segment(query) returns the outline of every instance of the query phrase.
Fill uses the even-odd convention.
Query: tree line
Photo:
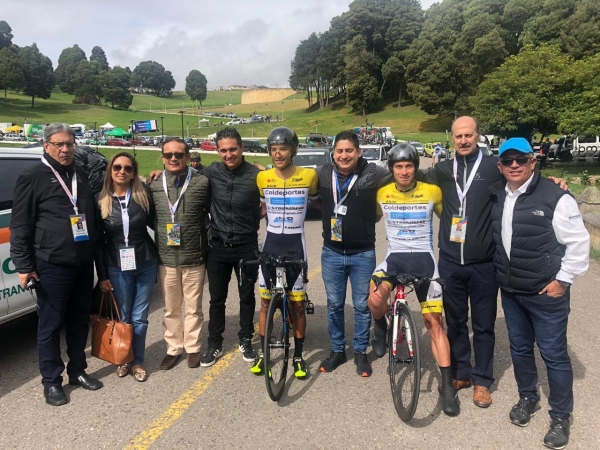
[[[581,132],[589,127],[577,119],[591,101],[588,88],[600,85],[593,75],[598,63],[592,58],[600,52],[600,3],[596,0],[444,0],[423,11],[418,0],[354,0],[348,11],[332,19],[328,30],[319,34],[314,33],[299,43],[291,64],[290,86],[307,92],[309,104],[318,103],[322,109],[334,95],[343,95],[348,106],[364,114],[374,109],[381,101],[397,100],[400,108],[403,98],[409,98],[427,113],[450,115],[466,111],[476,111],[482,126],[507,135],[524,131],[554,132],[574,126]],[[553,117],[519,117],[520,103],[527,102],[527,107]],[[550,98],[544,76],[554,87],[554,79],[567,77],[569,81],[554,89]],[[529,82],[530,90],[522,86],[522,70],[537,78]],[[518,116],[507,126],[502,126],[510,111]],[[600,105],[597,86],[593,91],[596,105]],[[505,103],[508,109],[501,114],[496,114]],[[500,89],[509,82],[513,84],[513,89]],[[572,70],[571,74],[561,73],[562,68]]]
[[[155,61],[142,61],[133,71],[128,67],[110,67],[104,50],[98,46],[93,47],[89,59],[84,51],[76,44],[61,51],[55,71],[50,59],[41,53],[35,43],[30,46],[20,47],[13,43],[12,29],[7,22],[2,20],[0,24],[0,89],[4,90],[5,100],[7,89],[13,89],[31,97],[31,106],[35,107],[35,98],[49,99],[54,86],[58,86],[63,92],[74,96],[73,103],[96,105],[106,104],[114,108],[127,109],[131,106],[133,99],[132,91],[142,92],[162,97],[171,96],[176,83],[171,72]],[[186,79],[186,91],[192,100],[202,102],[207,98],[207,79],[199,70],[192,70]]]

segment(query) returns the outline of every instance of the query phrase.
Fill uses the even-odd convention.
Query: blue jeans
[[[568,316],[570,312],[570,291],[568,290],[562,297],[556,298],[545,295],[534,294],[520,295],[501,290],[502,304],[507,326],[514,372],[520,396],[536,401],[540,398],[536,387],[538,379],[534,353],[534,342],[535,342],[546,365],[549,390],[548,402],[551,408],[550,415],[553,419],[558,418],[568,419],[573,408],[573,372],[567,346],[567,334]]]
[[[339,254],[323,246],[322,253],[322,278],[324,282],[327,297],[328,319],[328,328],[331,340],[331,350],[335,352],[344,352],[346,343],[344,311],[348,278],[350,279],[354,312],[355,335],[353,341],[354,351],[365,353],[369,343],[369,335],[371,316],[367,301],[368,300],[370,279],[376,266],[376,256],[374,250],[350,255]]]
[[[144,360],[146,333],[147,334],[149,306],[157,274],[158,264],[157,258],[152,259],[137,265],[137,270],[123,271],[118,267],[108,266],[108,275],[114,290],[114,295],[119,308],[122,322],[133,324],[134,332],[132,345],[134,356],[133,365],[142,365]]]

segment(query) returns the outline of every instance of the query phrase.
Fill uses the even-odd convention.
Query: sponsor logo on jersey
[[[277,217],[274,219],[274,223],[289,223],[293,222],[293,217]]]
[[[399,236],[403,236],[416,235],[416,231],[414,230],[399,230],[397,234]]]

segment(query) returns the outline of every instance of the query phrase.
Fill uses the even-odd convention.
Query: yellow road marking
[[[230,366],[238,358],[240,354],[235,346],[227,352],[218,360],[216,364],[207,370],[203,378],[197,381],[187,390],[173,403],[168,407],[166,411],[150,424],[146,429],[141,432],[124,447],[124,450],[146,450],[176,421],[189,409],[210,386],[216,378]],[[321,271],[320,265],[309,273],[309,279]],[[255,334],[258,330],[258,322],[255,326]]]

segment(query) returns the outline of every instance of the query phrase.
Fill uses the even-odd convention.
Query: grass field
[[[22,125],[25,117],[29,123],[47,123],[58,121],[69,123],[82,123],[91,128],[109,122],[126,129],[131,120],[145,120],[156,119],[160,127],[162,115],[165,135],[182,135],[182,118],[178,111],[185,110],[183,118],[183,134],[198,138],[213,133],[219,129],[215,124],[226,123],[229,119],[209,118],[210,126],[197,128],[198,120],[205,118],[204,111],[221,112],[232,111],[240,117],[248,117],[253,113],[272,116],[274,120],[279,115],[280,123],[295,130],[300,137],[315,131],[328,134],[335,134],[342,130],[364,125],[367,120],[377,126],[389,126],[398,139],[426,142],[446,141],[446,130],[450,130],[451,118],[427,115],[414,105],[406,105],[399,109],[393,104],[382,104],[378,110],[366,117],[352,112],[342,99],[332,100],[327,108],[318,111],[313,105],[310,109],[302,94],[296,94],[281,102],[241,105],[241,91],[209,91],[203,110],[196,109],[187,95],[178,91],[170,98],[165,99],[146,95],[135,95],[131,110],[123,111],[104,106],[77,105],[72,103],[72,96],[63,93],[56,89],[49,100],[36,99],[36,108],[30,108],[30,98],[18,93],[9,92],[7,103],[0,99],[0,122],[10,122]],[[243,137],[265,137],[278,123],[273,122],[258,124],[245,124],[237,127]]]

